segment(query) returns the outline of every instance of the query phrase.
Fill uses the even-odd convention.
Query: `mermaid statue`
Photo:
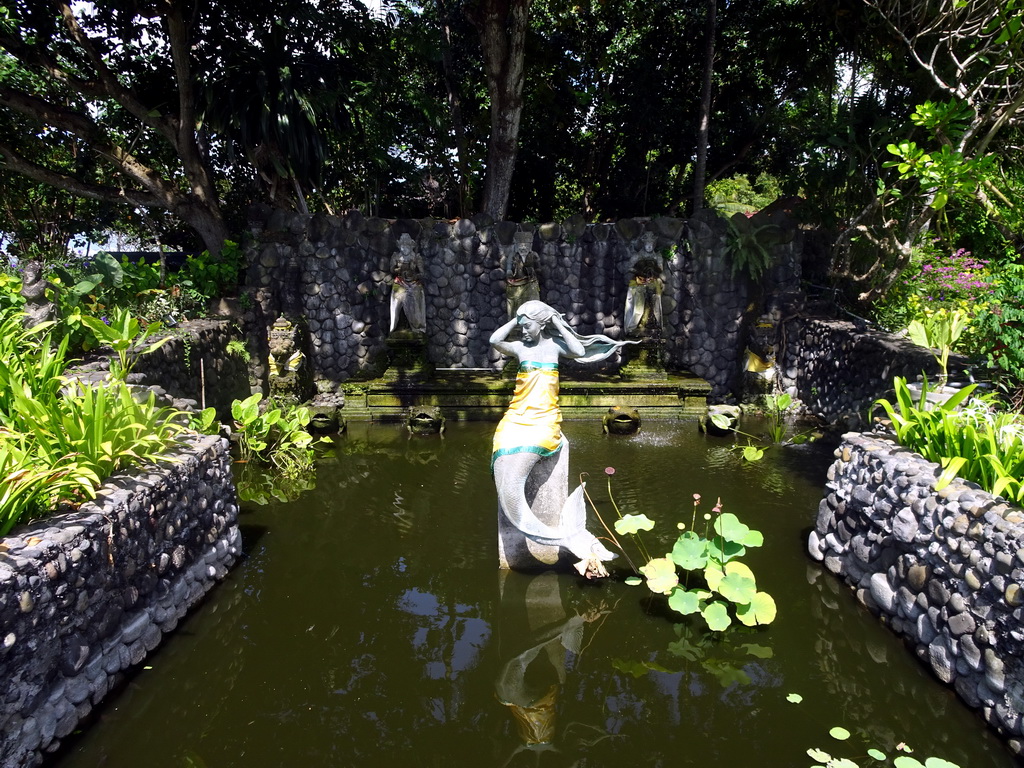
[[[563,548],[579,559],[574,568],[589,578],[608,575],[603,563],[615,557],[585,526],[587,518],[582,485],[568,496],[568,444],[560,429],[558,361],[564,357],[586,363],[604,360],[628,342],[618,342],[603,335],[579,336],[554,308],[536,299],[521,304],[514,317],[491,334],[490,344],[502,354],[518,358],[519,366],[513,398],[494,435],[491,463],[499,502],[499,561],[502,568],[525,569],[554,564]],[[521,340],[508,340],[513,329],[519,326]]]

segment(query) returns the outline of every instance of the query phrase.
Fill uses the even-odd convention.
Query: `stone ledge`
[[[934,490],[941,467],[904,448],[872,434],[848,433],[838,449],[808,546],[809,555],[852,586],[859,601],[908,641],[919,658],[970,707],[980,710],[986,721],[1002,734],[1017,753],[1024,751],[1024,521],[1022,511],[983,491],[975,484],[956,479],[941,491]]]
[[[226,573],[241,552],[237,502],[226,440],[199,435],[158,463],[110,477],[95,501],[81,505],[81,509],[24,525],[0,542],[0,679],[6,680],[0,707],[0,765],[9,768],[39,764],[43,752],[53,752],[118,682],[129,668],[142,662],[195,603]]]

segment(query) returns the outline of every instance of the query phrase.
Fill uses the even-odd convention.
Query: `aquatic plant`
[[[793,397],[787,393],[763,396],[763,412],[766,422],[767,432],[764,437],[756,436],[736,428],[728,414],[716,413],[708,415],[712,422],[721,429],[730,431],[747,438],[747,445],[737,447],[745,460],[751,462],[759,461],[764,455],[764,449],[755,443],[771,446],[772,445],[795,445],[813,441],[817,436],[810,431],[790,433],[788,415],[794,405]]]
[[[646,583],[651,592],[668,596],[668,607],[685,616],[698,614],[712,631],[725,631],[733,622],[733,617],[746,626],[766,625],[774,620],[777,610],[774,600],[768,593],[758,591],[754,574],[750,568],[739,560],[749,548],[763,545],[763,535],[742,523],[736,515],[722,511],[722,503],[720,498],[710,514],[705,514],[703,535],[696,530],[696,517],[701,498],[699,494],[693,494],[693,514],[689,530],[683,522],[676,525],[681,531],[670,552],[660,557],[652,557],[640,534],[653,529],[656,523],[645,515],[621,514],[611,492],[611,477],[615,470],[609,466],[605,471],[608,476],[609,497],[618,517],[613,526],[618,536],[630,538],[643,558],[644,566],[636,567],[617,537],[613,535],[601,519],[613,542],[623,553],[636,574],[626,580],[627,585]],[[691,576],[696,583],[690,587]]]
[[[313,466],[314,446],[320,442],[331,442],[327,437],[314,438],[306,429],[312,418],[309,409],[301,406],[279,407],[271,402],[261,408],[262,395],[257,392],[244,400],[235,400],[232,404],[231,411],[239,439],[238,443],[242,462],[255,461],[272,465],[285,475],[293,477],[310,472]]]

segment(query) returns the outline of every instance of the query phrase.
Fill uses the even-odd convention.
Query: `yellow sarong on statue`
[[[513,398],[494,434],[491,465],[501,456],[525,452],[535,453],[541,456],[550,456],[558,451],[562,443],[561,414],[558,404],[559,380],[557,363],[546,363],[523,361],[519,366]]]

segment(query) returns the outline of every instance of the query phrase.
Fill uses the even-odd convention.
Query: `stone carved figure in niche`
[[[27,328],[31,328],[48,321],[56,318],[56,306],[46,298],[46,289],[52,285],[43,277],[43,267],[41,262],[37,260],[31,260],[26,263],[23,269],[23,282],[20,293],[25,299],[23,324]]]
[[[663,275],[663,262],[661,257],[655,250],[656,234],[646,231],[643,236],[634,243],[634,252],[628,264],[629,282],[625,311],[625,329],[627,336],[638,337],[650,335],[656,329],[660,330],[663,324],[662,309]]]
[[[409,234],[403,233],[398,241],[398,250],[392,255],[390,264],[391,274],[393,280],[390,301],[390,327],[389,332],[393,333],[401,327],[403,316],[409,329],[417,333],[425,333],[425,296],[423,283],[424,267],[422,258],[416,249],[414,240]]]
[[[513,247],[507,252],[505,268],[507,312],[509,317],[513,317],[518,307],[528,301],[539,300],[540,296],[537,274],[538,262],[538,255],[532,248],[534,234],[527,232],[516,232],[513,237]]]
[[[561,547],[568,550],[577,558],[576,569],[589,578],[608,575],[603,563],[615,556],[587,529],[582,485],[568,496],[568,443],[560,431],[561,415],[558,400],[559,383],[558,362],[563,357],[586,363],[604,360],[628,342],[617,342],[605,336],[579,336],[560,313],[542,301],[528,301],[518,308],[516,315],[492,334],[490,344],[502,354],[518,358],[519,366],[513,398],[494,435],[491,462],[499,503],[499,551],[503,567],[517,568],[526,564],[540,552],[540,562],[551,564],[543,557],[556,557]],[[502,518],[519,533],[515,540],[504,534]],[[518,326],[522,340],[510,340],[509,335]]]

